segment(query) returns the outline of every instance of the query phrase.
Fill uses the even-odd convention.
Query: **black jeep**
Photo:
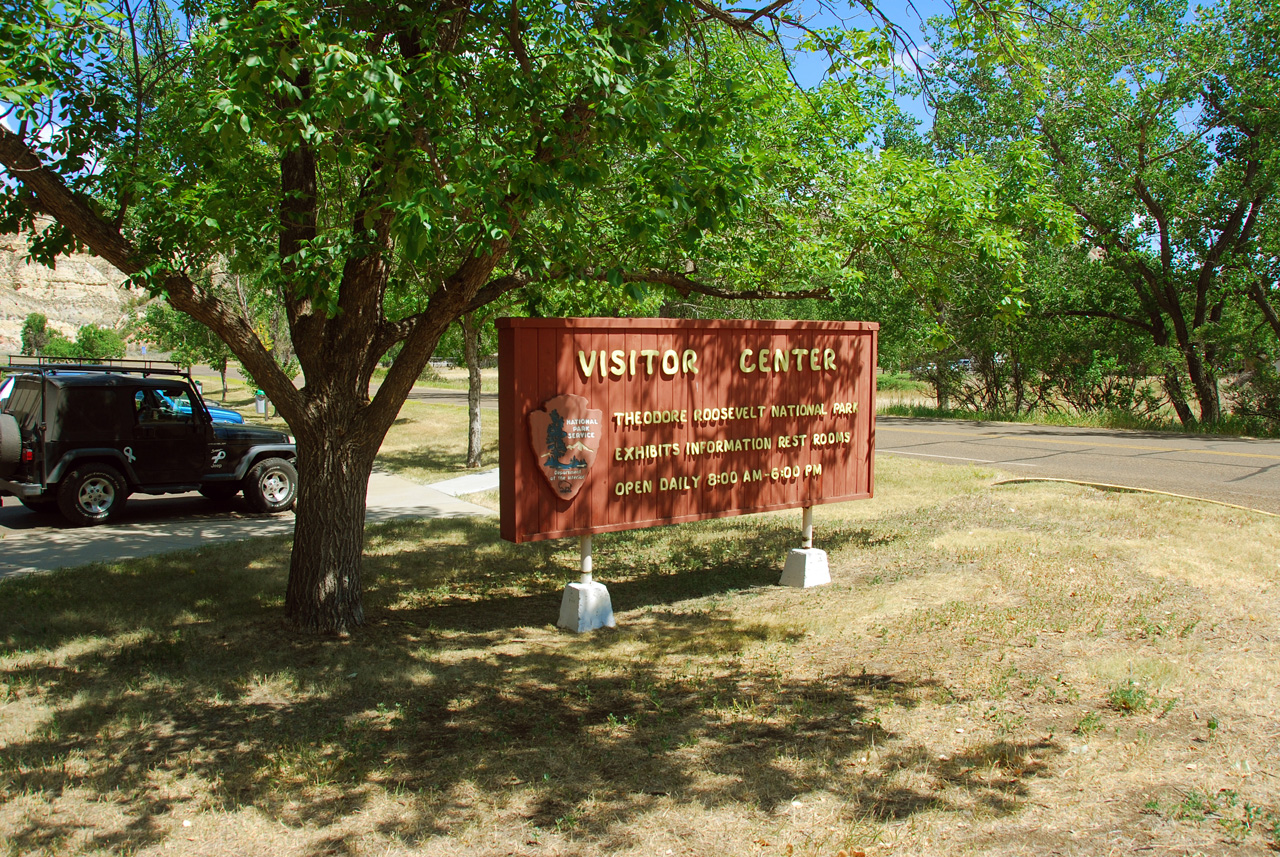
[[[187,371],[156,361],[124,361],[93,365],[10,359],[9,374],[0,392],[0,495],[16,495],[26,507],[39,511],[59,510],[76,526],[107,522],[120,511],[130,493],[169,494],[197,491],[212,499],[227,500],[242,490],[250,508],[263,514],[291,509],[297,493],[296,450],[292,437],[274,429],[213,422]]]

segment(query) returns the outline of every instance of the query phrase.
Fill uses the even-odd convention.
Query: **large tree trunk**
[[[1175,369],[1170,368],[1162,378],[1162,385],[1181,423],[1185,426],[1192,426],[1195,422],[1195,417],[1187,401],[1179,375]]]
[[[1177,349],[1200,408],[1200,421],[1208,423],[1217,421],[1220,416],[1216,379],[1206,370],[1203,359],[1193,338],[1195,327],[1189,325],[1180,303],[1160,290],[1144,291],[1144,282],[1138,278],[1134,284],[1140,299],[1148,306],[1151,319],[1149,330],[1157,347]],[[1195,426],[1198,420],[1188,401],[1188,396],[1183,386],[1180,369],[1171,364],[1165,367],[1162,383],[1181,424],[1187,427]],[[1173,332],[1172,338],[1168,332],[1170,326]]]
[[[327,423],[318,427],[321,437],[299,436],[297,465],[299,480],[294,541],[286,600],[287,615],[296,626],[304,630],[343,634],[364,623],[361,576],[367,489],[377,445],[345,439],[343,430]]]
[[[467,468],[480,468],[482,461],[481,410],[481,373],[479,365],[479,345],[480,323],[476,322],[474,313],[468,313],[459,318],[464,336],[464,354],[468,372],[468,448],[466,464]]]
[[[1220,403],[1217,381],[1204,359],[1199,346],[1194,340],[1196,325],[1188,324],[1178,303],[1171,303],[1168,312],[1179,352],[1200,411],[1199,422],[1205,424],[1215,424],[1220,418]],[[1186,404],[1186,397],[1179,384],[1179,394],[1183,403],[1181,408],[1174,402],[1180,419],[1184,426],[1196,425],[1196,419]]]
[[[1221,407],[1217,380],[1212,370],[1205,362],[1194,345],[1190,345],[1185,352],[1188,371],[1200,410],[1200,423],[1207,425],[1217,423],[1221,417]]]

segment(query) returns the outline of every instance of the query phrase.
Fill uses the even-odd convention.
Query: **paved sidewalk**
[[[492,490],[499,487],[499,472],[497,468],[486,471],[481,471],[441,482],[433,483],[430,487],[454,497],[458,497],[482,491]]]
[[[100,561],[113,561],[203,546],[210,543],[293,533],[293,514],[259,517],[240,512],[213,512],[204,497],[194,495],[131,498],[119,523],[101,527],[71,528],[55,515],[36,515],[21,507],[15,498],[5,498],[0,514],[0,578]],[[367,522],[379,522],[402,518],[439,518],[493,516],[497,513],[425,485],[421,485],[392,474],[375,470],[370,480],[367,498]]]

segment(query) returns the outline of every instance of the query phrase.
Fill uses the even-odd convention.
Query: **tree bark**
[[[1248,295],[1258,307],[1264,318],[1275,334],[1280,340],[1280,315],[1272,305],[1262,285],[1262,281],[1259,277],[1253,281],[1248,290]]]
[[[305,631],[345,634],[364,623],[361,574],[367,489],[377,445],[354,439],[363,433],[342,430],[347,427],[326,423],[306,428],[315,430],[319,437],[299,438],[297,465],[299,480],[294,539],[286,598],[286,614],[297,627]]]
[[[467,468],[480,468],[482,461],[481,410],[481,373],[479,365],[479,338],[481,323],[476,322],[476,313],[467,313],[459,318],[464,337],[464,356],[468,371],[468,447],[466,463]]]
[[[1171,368],[1162,378],[1162,384],[1179,419],[1184,426],[1194,425],[1195,419],[1193,412],[1187,402],[1180,379],[1176,370]]]
[[[1022,370],[1022,366],[1015,349],[1011,349],[1007,358],[1011,373],[1011,380],[1015,393],[1014,413],[1021,413],[1026,403],[1026,381]]]
[[[1200,424],[1210,425],[1218,422],[1221,417],[1221,407],[1217,379],[1211,367],[1205,363],[1194,343],[1190,343],[1184,350],[1188,371],[1200,410]]]

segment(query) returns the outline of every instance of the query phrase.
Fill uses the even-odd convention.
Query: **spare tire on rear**
[[[0,478],[10,476],[16,469],[21,457],[21,434],[19,425],[15,417],[11,414],[0,414]]]

